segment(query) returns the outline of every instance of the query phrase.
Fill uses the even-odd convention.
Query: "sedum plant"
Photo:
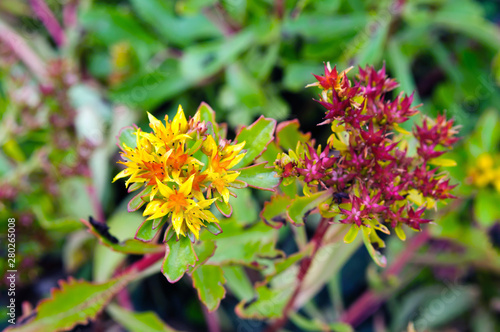
[[[350,69],[340,72],[326,64],[324,76],[315,76],[318,82],[308,85],[320,89],[318,102],[326,109],[322,125],[328,125],[331,131],[324,147],[300,131],[298,120],[286,121],[277,125],[275,120],[261,117],[250,126],[240,128],[233,140],[228,140],[226,125],[216,123],[215,112],[203,102],[193,116],[187,119],[181,106],[172,120],[166,117],[164,123],[148,113],[150,130],[133,127],[124,128],[118,138],[123,168],[113,180],[124,179],[129,192],[137,192],[128,203],[128,211],[133,212],[143,208],[144,221],[138,225],[134,238],[120,240],[112,234],[104,220],[81,220],[104,246],[121,253],[143,255],[141,259],[119,270],[105,282],[75,281],[63,282],[52,298],[43,302],[32,312],[26,312],[23,320],[11,331],[66,330],[95,318],[103,308],[117,320],[130,316],[124,324],[132,320],[169,331],[175,330],[153,315],[145,319],[110,301],[131,283],[161,270],[168,281],[173,283],[183,278],[190,280],[208,311],[215,311],[228,290],[240,300],[235,312],[242,318],[268,320],[268,331],[277,331],[290,320],[303,330],[350,331],[359,314],[377,299],[363,300],[355,309],[329,322],[310,319],[296,312],[323,287],[331,274],[324,271],[336,265],[337,255],[357,249],[360,229],[363,242],[376,263],[383,268],[388,263],[381,250],[385,245],[380,233],[390,234],[392,229],[403,242],[409,228],[420,232],[407,243],[408,252],[415,252],[428,238],[423,225],[431,221],[425,211],[437,208],[441,201],[451,198],[454,186],[442,168],[455,164],[444,156],[456,141],[457,128],[442,115],[434,120],[424,117],[419,126],[412,119],[418,113],[411,96],[391,94],[398,84],[386,76],[385,69],[362,68],[354,79],[347,78]],[[272,192],[260,213],[261,222],[249,217],[249,187]],[[291,225],[298,250],[286,253],[278,248],[278,236],[286,223]],[[398,273],[409,258],[405,256],[394,259],[395,263],[387,268],[387,275]],[[304,229],[306,223],[314,228],[314,234],[308,240]],[[248,269],[254,269],[259,277],[249,278]],[[65,303],[71,297],[71,306]]]

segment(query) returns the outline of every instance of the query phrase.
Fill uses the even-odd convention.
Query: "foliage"
[[[489,0],[327,1],[161,0],[90,1],[4,0],[0,4],[0,227],[0,237],[6,236],[7,218],[16,218],[17,324],[13,330],[73,330],[121,326],[129,331],[252,330],[333,331],[368,330],[413,331],[464,328],[474,331],[496,331],[500,323],[496,316],[500,269],[498,212],[500,156],[498,125],[500,44],[498,22],[499,4]],[[164,145],[166,133],[176,133],[173,151]],[[180,192],[191,208],[169,203]],[[332,181],[332,171],[347,177],[345,182]],[[229,164],[221,166],[217,151],[230,158]],[[129,187],[111,181],[119,172]],[[328,62],[353,72],[338,73]],[[320,81],[315,87],[303,88],[315,78]],[[170,177],[158,177],[157,170],[168,171]],[[6,260],[1,259],[0,271],[7,271]],[[188,212],[196,210],[196,219],[187,219]],[[136,167],[150,166],[147,174]],[[461,140],[454,140],[458,125]],[[412,116],[417,107],[422,115]]]

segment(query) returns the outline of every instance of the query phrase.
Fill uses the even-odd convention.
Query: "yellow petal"
[[[220,193],[223,198],[223,199],[225,203],[228,203],[230,194],[228,189],[225,186]]]
[[[179,105],[177,113],[172,122],[171,126],[174,133],[177,134],[180,132],[186,132],[187,130],[187,126],[188,126],[186,118],[181,105]]]
[[[194,174],[190,176],[190,178],[181,185],[178,192],[183,194],[187,196],[188,195],[191,193],[192,189],[192,185],[194,178]]]
[[[180,234],[185,235],[182,229],[182,225],[184,218],[183,213],[181,212],[177,213],[175,211],[172,215],[172,224],[175,231],[178,236]]]
[[[112,181],[113,183],[117,180],[121,178],[127,177],[129,174],[129,169],[124,169],[115,176]]]
[[[202,211],[206,218],[205,219],[206,221],[211,222],[219,223],[219,220],[214,216],[212,212],[208,210],[203,210],[205,211]]]
[[[156,178],[157,185],[160,192],[165,198],[167,198],[174,193],[174,191],[166,185],[164,184]]]
[[[161,122],[158,119],[148,112],[147,111],[149,121],[150,123],[150,127],[156,132],[155,128],[157,127],[161,128],[163,126]]]

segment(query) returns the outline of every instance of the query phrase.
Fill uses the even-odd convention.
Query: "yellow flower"
[[[215,173],[211,172],[213,173],[209,173],[208,177],[211,182],[211,187],[215,188],[222,197],[225,203],[229,202],[230,191],[227,189],[228,185],[234,182],[239,175],[239,172]]]
[[[202,226],[219,220],[208,210],[217,199],[229,204],[230,193],[228,186],[238,178],[239,172],[230,170],[246,155],[243,149],[245,142],[234,144],[222,137],[217,141],[207,132],[207,124],[202,120],[199,111],[187,121],[181,106],[178,107],[177,113],[171,121],[165,115],[165,123],[148,113],[152,133],[144,132],[137,128],[133,133],[136,137],[136,148],[121,144],[123,161],[119,161],[127,167],[116,175],[113,182],[121,178],[127,178],[126,186],[132,185],[128,191],[138,190],[141,186],[146,194],[141,196],[147,203],[143,214],[148,219],[169,218],[178,237],[193,234],[197,239]],[[149,199],[144,198],[147,194]]]
[[[152,200],[147,206],[143,215],[148,216],[147,220],[160,218],[169,215],[171,216],[172,224],[177,236],[181,235],[185,236],[188,229],[198,238],[201,226],[204,226],[204,221],[209,222],[218,222],[217,218],[208,210],[204,210],[209,207],[216,199],[198,201],[194,201],[192,193],[191,194],[194,175],[177,188],[171,188],[157,180],[157,184],[160,192],[163,197],[159,199]]]

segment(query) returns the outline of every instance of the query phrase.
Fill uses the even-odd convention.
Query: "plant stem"
[[[64,45],[66,38],[65,34],[59,23],[55,17],[51,10],[44,0],[29,0],[30,4],[35,14],[42,22],[58,46]]]
[[[165,256],[165,253],[161,252],[157,253],[151,254],[146,255],[141,259],[128,267],[121,273],[120,274],[122,275],[135,272],[137,273],[142,272],[161,259]]]
[[[49,79],[48,78],[44,63],[33,51],[23,38],[19,35],[4,22],[0,21],[0,41],[4,42],[12,51],[31,71],[35,75],[39,81],[43,83],[47,83]]]
[[[297,298],[300,293],[303,283],[316,254],[321,245],[324,236],[330,224],[329,223],[331,219],[327,218],[322,218],[312,238],[310,243],[313,247],[310,255],[302,259],[297,278],[296,287],[292,295],[286,305],[283,311],[282,317],[273,323],[265,332],[273,332],[277,331],[286,324],[288,320],[288,316],[293,309]]]
[[[201,305],[202,309],[207,325],[208,331],[211,332],[219,332],[221,331],[219,321],[219,319],[216,312],[209,312],[208,310],[203,303]]]
[[[349,324],[355,327],[361,323],[377,311],[385,300],[389,294],[386,292],[378,294],[371,290],[367,290],[364,294],[357,299],[341,317],[341,321]],[[412,238],[403,252],[398,255],[393,264],[382,273],[382,277],[386,278],[390,276],[399,274],[403,268],[407,265],[418,249],[426,243],[430,237],[429,231],[425,229],[417,235]]]

